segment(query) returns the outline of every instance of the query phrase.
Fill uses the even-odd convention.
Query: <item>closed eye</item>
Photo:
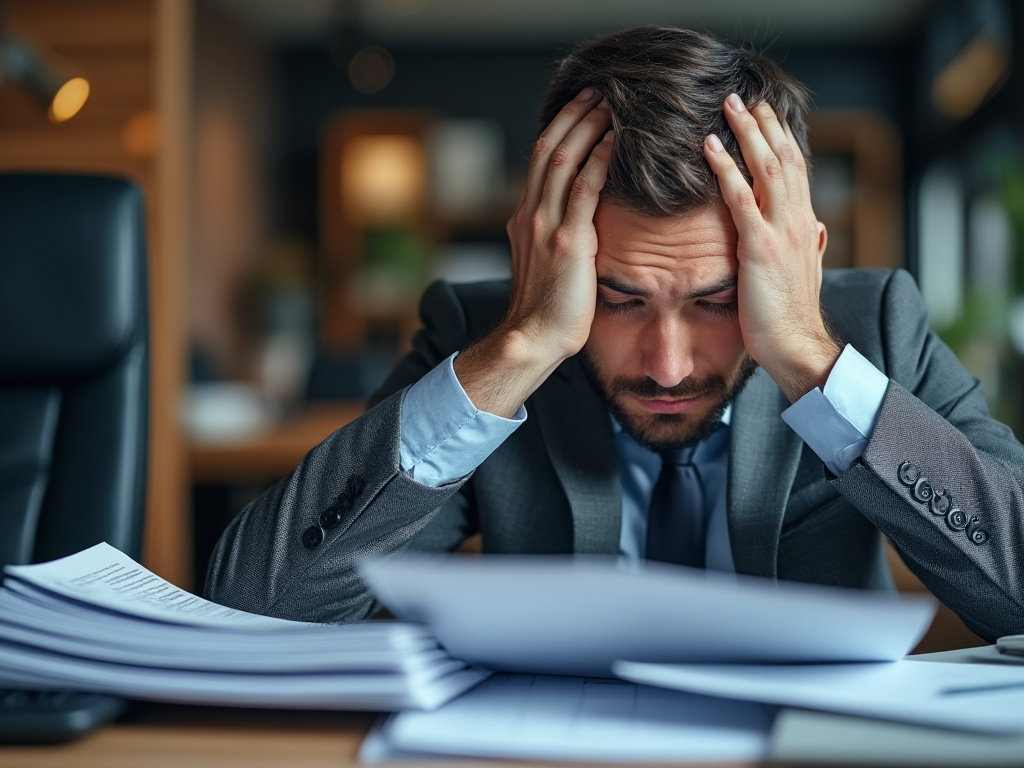
[[[715,315],[724,316],[729,316],[736,313],[738,306],[736,301],[728,302],[714,302],[703,300],[699,300],[695,304],[705,311]]]
[[[643,304],[643,300],[636,298],[620,301],[611,301],[607,299],[601,299],[600,302],[602,309],[610,313],[626,313],[638,308]]]

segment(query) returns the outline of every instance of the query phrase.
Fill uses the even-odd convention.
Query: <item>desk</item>
[[[364,713],[255,710],[140,704],[126,721],[107,727],[80,741],[65,745],[34,747],[0,747],[0,764],[6,768],[340,768],[358,765],[357,752],[362,739],[374,720],[374,715]],[[458,763],[463,768],[486,764],[508,768],[519,766],[541,767],[547,764],[500,761],[437,760],[420,764],[435,767]],[[715,768],[749,768],[746,764],[714,763]]]
[[[0,747],[0,764],[5,768],[220,768],[340,768],[357,765],[358,747],[376,716],[366,713],[261,710],[165,705],[137,703],[123,720],[80,741],[65,745],[37,747]],[[771,753],[785,764],[800,763],[814,765],[845,764],[1017,766],[1024,752],[1024,734],[1003,739],[987,735],[967,734],[783,708],[773,730]],[[967,663],[1007,663],[991,646],[927,655],[925,660]],[[455,763],[464,768],[475,765],[538,767],[551,764],[502,761],[436,761],[421,764],[436,767]],[[715,763],[716,768],[752,768],[753,764]]]
[[[0,764],[7,768],[176,768],[271,768],[357,765],[356,756],[362,737],[373,721],[373,716],[365,713],[258,710],[147,704],[138,702],[126,718],[79,741],[63,745],[22,747],[16,746],[0,747]]]

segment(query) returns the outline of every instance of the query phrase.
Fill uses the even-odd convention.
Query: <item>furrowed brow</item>
[[[700,298],[714,295],[735,287],[737,283],[737,274],[731,274],[717,283],[689,294],[685,297],[688,299]]]
[[[613,278],[607,277],[600,277],[596,279],[599,284],[619,293],[637,296],[647,299],[651,298],[652,294],[648,291],[641,288],[623,283]]]

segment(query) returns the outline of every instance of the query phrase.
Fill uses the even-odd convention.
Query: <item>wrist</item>
[[[454,360],[454,371],[462,387],[476,408],[506,418],[511,418],[518,409],[566,357],[551,351],[523,330],[503,324],[462,353]]]
[[[790,403],[794,403],[807,393],[817,388],[823,390],[830,374],[842,351],[840,345],[825,332],[821,336],[809,340],[801,344],[788,356],[786,362],[770,366],[763,366],[786,396]]]

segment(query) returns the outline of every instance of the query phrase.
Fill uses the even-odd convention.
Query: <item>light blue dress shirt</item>
[[[402,469],[418,482],[436,487],[451,482],[471,473],[528,417],[523,405],[510,420],[476,409],[453,372],[454,353],[408,390],[403,410],[400,456]],[[831,372],[824,389],[815,388],[780,414],[835,475],[841,475],[861,456],[871,435],[889,380],[850,345],[846,346]],[[619,552],[622,559],[635,562],[645,555],[647,512],[661,463],[660,456],[638,444],[612,419],[622,483],[623,505]],[[706,564],[709,569],[734,572],[726,515],[730,407],[723,417],[723,427],[700,444],[693,455],[704,484],[707,517]]]

